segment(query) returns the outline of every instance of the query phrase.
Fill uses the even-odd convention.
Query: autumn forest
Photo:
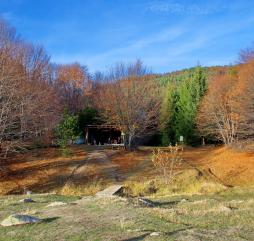
[[[89,72],[88,68],[78,63],[60,65],[50,62],[50,57],[44,48],[27,42],[18,36],[15,29],[2,19],[0,23],[1,37],[1,89],[0,144],[1,156],[6,157],[8,153],[15,152],[30,145],[49,145],[58,139],[74,139],[82,136],[84,126],[88,124],[107,123],[119,128],[126,135],[125,146],[130,149],[147,142],[158,145],[166,145],[178,143],[181,136],[186,144],[199,145],[206,143],[223,143],[227,145],[247,143],[252,140],[254,128],[253,102],[254,94],[254,58],[253,49],[246,49],[241,51],[235,65],[220,67],[205,67],[197,66],[193,68],[162,75],[154,74],[139,60],[133,63],[116,63],[107,73],[97,72],[93,74]],[[60,128],[65,128],[63,134]]]
[[[11,0],[0,2],[0,241],[45,241],[85,241],[133,241],[137,240],[158,241],[171,240],[192,241],[231,241],[254,240],[254,71],[253,18],[249,1],[175,1],[168,0],[158,1],[87,1],[51,1]]]

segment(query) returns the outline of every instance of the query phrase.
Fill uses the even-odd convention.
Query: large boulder
[[[41,222],[42,220],[38,218],[31,216],[18,214],[14,214],[12,215],[11,215],[7,218],[1,222],[1,226],[10,226],[19,225],[35,223]]]

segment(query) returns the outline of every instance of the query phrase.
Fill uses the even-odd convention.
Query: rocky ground
[[[2,221],[11,214],[22,214],[29,215],[39,218],[43,221],[38,223],[6,227],[0,227],[0,240],[6,241],[10,240],[25,241],[47,240],[50,241],[75,240],[104,241],[111,240],[132,241],[136,240],[199,241],[213,240],[220,241],[229,240],[231,241],[254,240],[254,187],[244,188],[230,188],[220,193],[211,195],[174,196],[149,198],[149,205],[136,198],[112,197],[114,198],[61,196],[49,194],[39,195],[34,194],[29,197],[35,202],[19,202],[25,196],[8,196],[0,198],[0,221]]]

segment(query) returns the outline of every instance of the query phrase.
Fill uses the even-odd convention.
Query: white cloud
[[[148,36],[149,37],[139,39],[132,42],[127,45],[111,49],[101,53],[90,56],[88,56],[85,54],[80,54],[64,55],[66,54],[56,56],[52,56],[52,60],[56,62],[64,63],[69,62],[78,61],[89,66],[93,71],[98,69],[103,70],[109,68],[112,63],[124,60],[125,61],[131,61],[142,56],[134,56],[140,51],[154,44],[159,44],[165,42],[170,43],[168,42],[173,41],[180,36],[186,32],[185,28],[181,27],[172,27],[163,30],[158,33]]]
[[[221,11],[226,8],[226,7],[221,4],[220,5],[212,4],[211,3],[206,5],[199,4],[183,4],[171,2],[161,1],[159,2],[150,2],[148,5],[147,9],[154,12],[167,13],[176,14],[180,14],[199,15],[205,15],[210,14]]]
[[[114,48],[106,50],[100,53],[96,53],[92,55],[84,53],[67,55],[56,56],[52,59],[58,62],[67,62],[78,61],[84,64],[87,64],[91,71],[94,71],[99,69],[103,71],[109,68],[114,62],[121,61],[132,61],[139,57],[149,66],[153,66],[155,70],[164,69],[168,69],[173,66],[181,66],[186,67],[192,63],[195,65],[199,59],[202,64],[207,65],[229,63],[234,61],[235,57],[229,56],[218,56],[216,61],[211,61],[208,56],[202,55],[202,51],[210,51],[212,47],[221,46],[226,43],[220,39],[228,38],[229,35],[233,37],[238,36],[239,38],[238,32],[253,25],[254,21],[254,16],[244,17],[246,18],[238,19],[225,18],[220,17],[207,22],[199,23],[199,27],[193,29],[192,27],[195,22],[195,19],[184,19],[181,23],[145,37],[134,39],[127,44],[119,42],[120,44]]]

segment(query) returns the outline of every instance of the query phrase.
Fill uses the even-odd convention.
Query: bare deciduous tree
[[[173,180],[173,179],[177,173],[177,167],[178,169],[181,164],[183,159],[182,155],[183,153],[183,147],[181,146],[176,145],[174,146],[170,145],[167,149],[168,150],[155,149],[153,152],[152,160],[154,167],[161,171],[163,174],[166,183],[168,183]]]
[[[0,22],[0,111],[0,153],[5,155],[10,149],[21,146],[27,141],[32,141],[33,138],[42,136],[53,128],[57,122],[59,117],[59,103],[54,91],[53,87],[50,83],[51,75],[49,58],[46,54],[42,47],[37,47],[22,41],[17,37],[14,29],[10,27],[7,23],[2,20]]]
[[[224,75],[216,76],[210,83],[208,91],[201,104],[197,120],[197,124],[201,134],[204,136],[212,136],[226,144],[231,144],[240,141],[254,138],[254,60],[249,57],[246,61],[230,73]]]
[[[137,63],[126,65],[122,64],[118,64],[113,68],[108,76],[104,78],[104,82],[98,85],[98,83],[94,95],[94,102],[104,115],[108,123],[121,130],[125,135],[125,147],[131,149],[137,144],[137,140],[140,138],[150,134],[157,128],[161,102],[160,89],[158,85],[154,80],[153,77],[140,61],[135,62]]]
[[[252,46],[252,47],[247,48],[240,51],[239,58],[239,62],[241,63],[245,63],[253,60],[254,58],[254,42]]]
[[[71,113],[77,112],[83,109],[88,96],[89,96],[91,87],[91,81],[86,67],[84,67],[77,63],[72,64],[58,65],[55,69],[55,86],[62,103]]]
[[[237,87],[238,91],[239,93],[240,91],[240,108],[239,108],[241,116],[242,116],[239,129],[239,138],[244,139],[254,139],[254,56],[253,59],[251,59],[243,65],[240,67],[239,74],[239,83]]]
[[[226,76],[218,76],[210,82],[209,86],[208,91],[201,104],[198,115],[197,120],[197,124],[201,134],[204,136],[212,136],[226,144],[230,144],[236,141],[239,129],[239,125],[241,116],[239,112],[239,96],[238,89],[235,87],[238,85],[237,76],[224,75]]]

